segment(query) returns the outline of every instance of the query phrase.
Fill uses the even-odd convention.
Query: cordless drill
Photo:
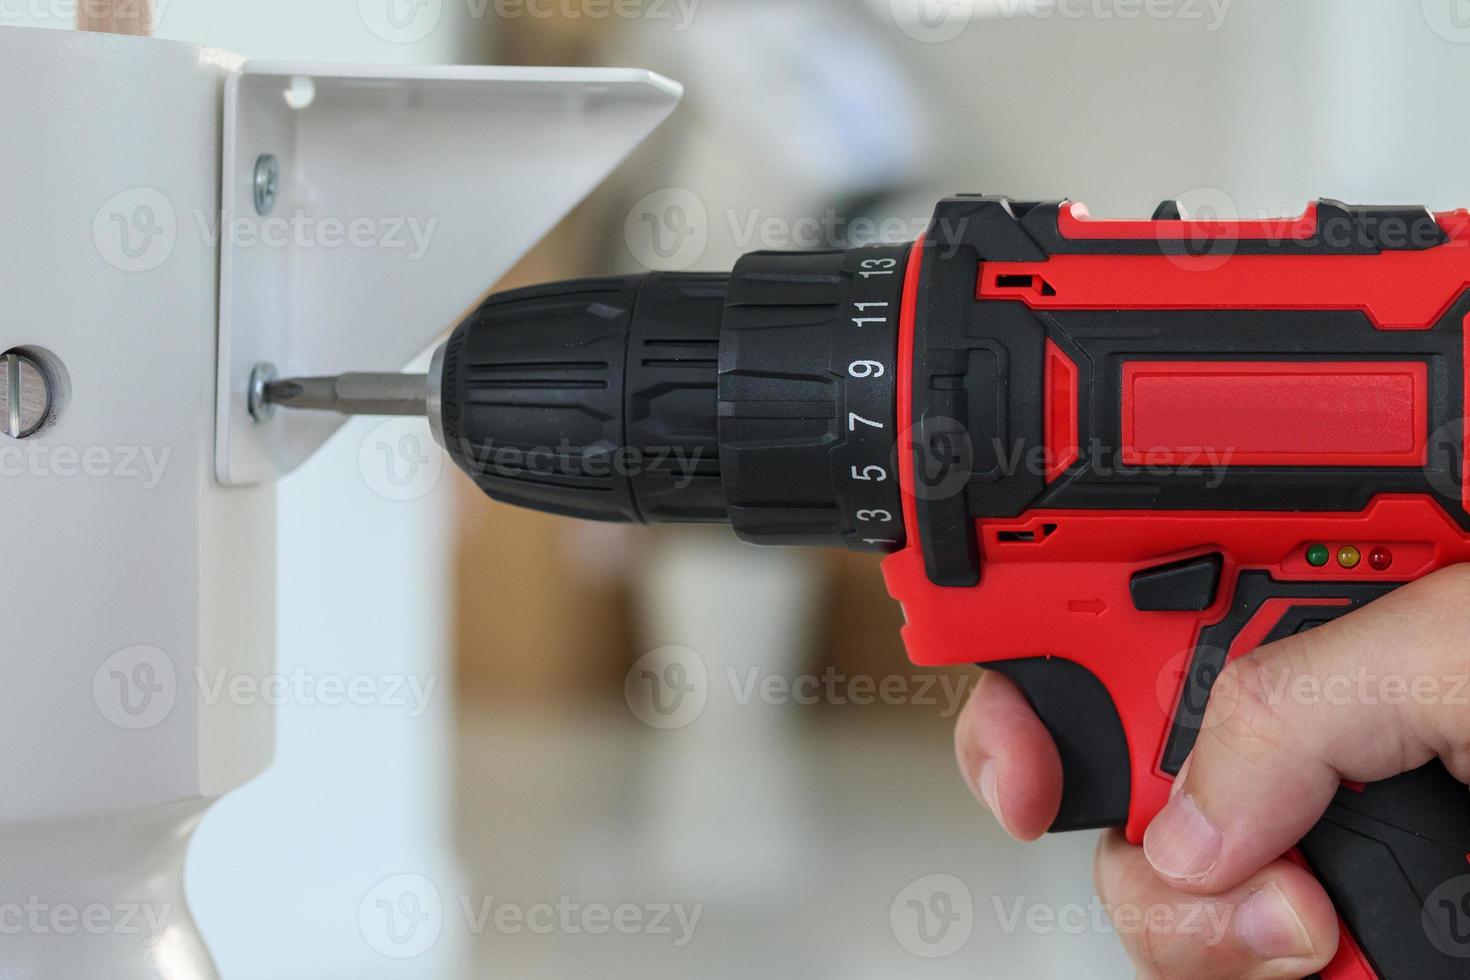
[[[1094,220],[1079,204],[965,195],[943,201],[921,241],[899,247],[746,255],[729,274],[654,274],[564,282],[492,296],[456,330],[424,377],[370,375],[260,382],[257,403],[375,414],[428,413],[436,438],[486,493],[505,502],[572,517],[625,522],[724,522],[749,543],[832,545],[883,553],[887,588],[904,607],[906,648],[918,665],[979,663],[1014,680],[1055,738],[1066,774],[1056,831],[1122,826],[1137,844],[1196,740],[1212,682],[1229,659],[1336,618],[1440,567],[1470,559],[1465,325],[1470,312],[1470,213],[1318,202],[1297,218],[1247,221],[1189,221],[1168,201],[1147,221]],[[1420,980],[1470,976],[1470,794],[1438,763],[1379,784],[1344,787],[1295,855],[1326,885],[1347,928],[1327,977]]]

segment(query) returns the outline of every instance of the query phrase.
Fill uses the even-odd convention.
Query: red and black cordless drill
[[[980,663],[1016,681],[1057,741],[1066,782],[1056,831],[1119,826],[1137,843],[1192,748],[1214,677],[1232,657],[1338,617],[1440,567],[1470,559],[1466,322],[1470,312],[1470,214],[1413,207],[1353,207],[1324,199],[1290,220],[1189,221],[1168,201],[1147,221],[1096,221],[1079,204],[971,196],[941,202],[927,234],[912,246],[747,255],[730,274],[652,274],[561,283],[492,296],[448,340],[423,387],[362,376],[274,382],[263,395],[279,404],[350,411],[425,411],[451,456],[495,499],[578,518],[634,522],[727,522],[750,543],[833,545],[888,553],[883,571],[908,620],[902,636],[919,665]],[[1297,855],[1326,885],[1347,928],[1327,978],[1470,978],[1470,876],[1470,794],[1437,763],[1379,784],[1344,787]]]

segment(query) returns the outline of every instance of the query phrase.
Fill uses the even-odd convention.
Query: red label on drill
[[[1428,371],[1425,362],[1135,362],[1124,365],[1121,410],[1123,460],[1126,465],[1181,465],[1319,467],[1333,466],[1420,467],[1427,461]]]

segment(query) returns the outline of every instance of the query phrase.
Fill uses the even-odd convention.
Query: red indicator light
[[[1393,560],[1393,555],[1388,549],[1379,547],[1372,550],[1369,557],[1370,566],[1375,570],[1380,571],[1384,571],[1391,567]]]

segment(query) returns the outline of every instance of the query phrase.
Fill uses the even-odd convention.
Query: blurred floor
[[[622,703],[557,708],[480,702],[464,705],[459,733],[460,845],[469,887],[468,914],[450,924],[471,932],[477,976],[500,978],[705,978],[1074,977],[1083,963],[1090,978],[1132,977],[1116,940],[1092,913],[1091,869],[1094,834],[1070,835],[1023,847],[1008,840],[970,798],[955,769],[947,725],[908,709],[760,707],[744,712],[739,723],[749,736],[709,746],[688,731],[663,732],[640,726]],[[746,810],[769,815],[771,799],[706,813],[708,826],[667,828],[659,804],[660,767],[703,764],[739,783],[749,769],[764,771],[771,760],[756,757],[775,743],[799,779],[781,782],[792,819],[781,826],[748,828]],[[634,903],[647,924],[661,905],[683,905],[693,938],[671,912],[666,921],[673,934],[592,934],[582,913]],[[690,869],[669,863],[670,838],[694,835],[727,862]],[[912,935],[915,898],[936,916],[924,941]],[[569,915],[541,913],[540,934],[530,932],[531,905],[561,902]],[[724,870],[732,864],[772,868],[757,886]],[[937,873],[954,877],[937,901],[922,880]],[[973,904],[973,933],[961,917],[966,892]],[[938,915],[955,919],[946,935]]]

